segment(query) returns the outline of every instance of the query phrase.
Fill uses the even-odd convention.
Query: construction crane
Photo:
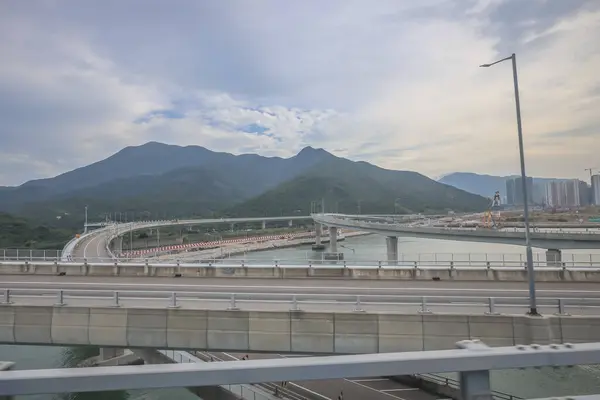
[[[590,175],[590,179],[592,177],[593,173],[594,170],[598,170],[599,169],[595,167],[593,168],[587,168],[584,170],[589,171]]]
[[[494,196],[490,204],[483,217],[483,221],[484,227],[488,228],[497,229],[500,227],[499,224],[500,215],[499,211],[497,211],[500,207],[500,192],[496,191]]]

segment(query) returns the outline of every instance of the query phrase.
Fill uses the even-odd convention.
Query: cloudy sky
[[[217,0],[5,0],[0,2],[0,151],[0,185],[16,185],[33,178],[47,177],[102,159],[128,145],[139,145],[151,140],[180,145],[197,144],[213,150],[289,157],[305,146],[322,147],[335,154],[357,160],[365,160],[387,168],[415,170],[432,177],[459,170],[503,175],[519,171],[511,66],[506,62],[487,69],[477,66],[517,53],[528,173],[535,176],[588,178],[584,168],[600,166],[600,0],[343,0]]]

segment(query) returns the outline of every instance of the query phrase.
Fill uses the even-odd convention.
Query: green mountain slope
[[[379,213],[442,212],[447,210],[462,211],[484,210],[489,203],[488,199],[447,185],[441,184],[415,172],[386,170],[364,162],[354,162],[339,158],[333,158],[317,165],[306,173],[252,199],[228,209],[227,214],[233,216],[255,216],[305,214],[310,212],[311,202],[325,199],[325,212],[356,213]]]

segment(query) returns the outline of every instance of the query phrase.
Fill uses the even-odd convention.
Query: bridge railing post
[[[566,304],[565,299],[559,298],[558,301],[558,311],[557,315],[569,315],[565,310],[565,308]]]
[[[5,289],[4,291],[2,304],[12,304],[12,302],[10,296],[10,289]]]
[[[420,308],[418,312],[421,313],[431,313],[431,310],[428,308],[427,303],[427,298],[425,297],[421,297],[421,304]]]
[[[63,306],[67,304],[64,301],[64,292],[63,290],[59,290],[57,293],[57,301],[55,304],[55,306]]]
[[[178,308],[180,307],[177,302],[177,294],[176,292],[172,292],[170,298],[170,303],[168,307],[169,308]]]
[[[228,308],[228,310],[239,310],[236,303],[236,297],[235,293],[232,293],[230,299],[230,304]]]
[[[120,307],[119,291],[114,291],[113,294],[113,302],[112,306],[115,307]]]
[[[354,312],[362,312],[366,311],[362,308],[361,300],[361,298],[360,296],[356,296],[356,301],[355,305]]]
[[[495,298],[491,297],[489,298],[488,299],[488,310],[486,313],[486,314],[491,315],[496,315],[500,314],[496,311],[495,300]]]
[[[300,310],[299,307],[297,300],[297,296],[295,295],[293,295],[292,300],[292,304],[291,311],[298,311]]]

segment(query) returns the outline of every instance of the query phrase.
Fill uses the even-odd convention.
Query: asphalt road
[[[112,262],[112,258],[107,251],[106,248],[108,233],[104,234],[99,234],[81,242],[72,255],[73,260],[82,260],[86,258],[91,262]]]
[[[467,281],[415,281],[393,280],[350,280],[328,279],[277,279],[237,278],[213,278],[129,277],[29,275],[3,275],[0,288],[21,289],[37,289],[94,290],[145,291],[238,293],[307,294],[354,295],[429,296],[520,297],[528,297],[527,282]],[[600,298],[600,284],[583,282],[538,282],[536,286],[538,296],[550,298]]]
[[[0,289],[11,289],[11,299],[15,304],[28,305],[51,305],[56,303],[58,291],[62,290],[66,304],[76,306],[110,306],[114,304],[113,291],[120,291],[120,305],[127,307],[163,308],[171,304],[170,296],[173,292],[177,292],[177,305],[187,309],[227,309],[231,304],[231,294],[235,292],[236,306],[243,310],[272,311],[287,311],[294,307],[293,300],[295,296],[299,309],[307,311],[350,311],[362,309],[368,312],[385,312],[416,313],[422,309],[421,300],[426,297],[427,306],[432,312],[478,314],[489,311],[489,298],[494,297],[496,312],[507,314],[522,314],[528,310],[528,291],[524,284],[495,282],[373,281],[367,280],[345,281],[319,279],[315,280],[271,280],[228,278],[206,278],[92,277],[51,276],[4,276]],[[597,284],[583,283],[539,283],[538,288],[538,306],[544,314],[552,314],[558,312],[558,298],[563,299],[567,312],[576,315],[600,315],[600,292]]]

